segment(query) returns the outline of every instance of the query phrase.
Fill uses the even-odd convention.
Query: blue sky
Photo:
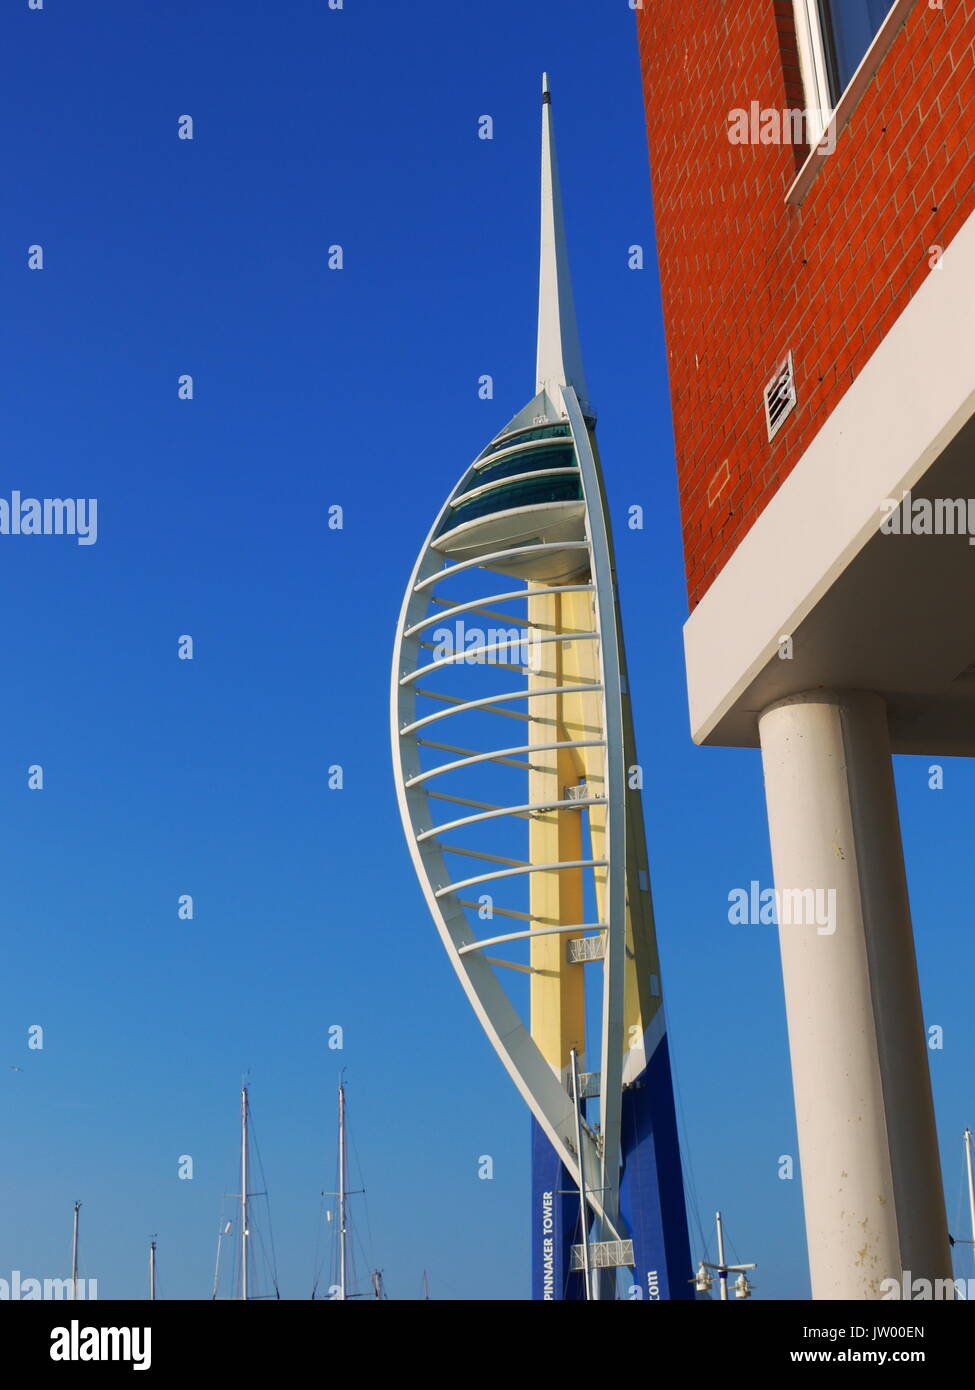
[[[157,1233],[162,1297],[207,1297],[223,1197],[235,1187],[238,1086],[247,1068],[270,1195],[282,1295],[310,1295],[322,1189],[334,1186],[335,1083],[346,1066],[352,1126],[367,1194],[359,1216],[392,1298],[417,1297],[427,1268],[433,1297],[526,1297],[529,1118],[464,1002],[432,927],[407,857],[393,794],[387,734],[388,661],[402,590],[435,511],[468,462],[533,392],[540,71],[551,73],[578,314],[616,535],[664,979],[688,1168],[695,1259],[721,1205],[737,1257],[756,1261],[759,1297],[808,1297],[799,1182],[778,1180],[778,1156],[797,1153],[775,929],[728,925],[728,891],[771,876],[758,753],[694,748],[688,734],[681,640],[686,605],[634,16],[623,0],[497,0],[489,7],[316,0],[71,4],[22,0],[0,18],[6,212],[2,227],[4,495],[98,497],[98,544],[82,548],[69,537],[0,537],[6,678],[0,687],[4,968],[0,974],[0,1275],[66,1272],[72,1200],[82,1199],[82,1268],[105,1297],[144,1297],[147,1241]],[[926,1016],[944,1028],[944,1049],[931,1054],[951,1229],[956,1233],[974,1027],[970,1005],[972,860],[967,824],[975,777],[964,761],[946,762],[944,791],[928,790],[926,758],[896,763]],[[643,504],[647,528],[627,531],[626,508]],[[646,270],[627,268],[632,243],[647,248]],[[195,660],[177,660],[179,635],[193,635]],[[44,246],[44,270],[27,270],[27,247]],[[176,398],[180,374],[193,374],[194,400]],[[345,788],[328,790],[327,768],[342,763]],[[344,247],[344,270],[327,269],[328,246]],[[28,1027],[44,1027],[44,1050],[27,1050]],[[44,790],[27,790],[31,764],[44,766]],[[194,895],[194,920],[176,917],[182,893]],[[494,117],[494,140],[476,138],[480,115]],[[481,374],[494,376],[494,400],[477,399]],[[327,1048],[331,1024],[344,1027],[344,1051]],[[344,530],[328,530],[327,509],[344,507]],[[493,1155],[495,1179],[478,1180],[481,1154]],[[194,117],[194,140],[176,138],[182,114]],[[193,1180],[178,1180],[179,1156],[193,1156]]]

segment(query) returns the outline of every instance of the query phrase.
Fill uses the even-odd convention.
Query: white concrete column
[[[759,718],[775,883],[813,1299],[876,1299],[884,1279],[952,1277],[929,1072],[884,700],[872,693],[811,691],[773,703]]]

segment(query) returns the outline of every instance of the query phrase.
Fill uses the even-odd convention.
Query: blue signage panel
[[[532,1208],[532,1299],[546,1301],[579,1300],[585,1295],[581,1275],[569,1272],[571,1245],[580,1241],[580,1204],[578,1190],[536,1119],[532,1116]]]
[[[634,1242],[635,1268],[632,1272],[632,1296],[651,1300],[694,1299],[693,1278],[667,1037],[665,1033],[639,1079],[622,1093],[622,1134],[623,1170],[620,1193],[622,1223]]]
[[[621,1272],[621,1295],[650,1301],[695,1298],[680,1157],[667,1039],[665,1034],[637,1082],[625,1090],[622,1099],[622,1144],[621,1217],[625,1235],[633,1239],[635,1268]],[[584,1298],[582,1275],[569,1273],[571,1246],[580,1242],[580,1202],[577,1188],[537,1121],[532,1118],[532,1299],[547,1301]]]

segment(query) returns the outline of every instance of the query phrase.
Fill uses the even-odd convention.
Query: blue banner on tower
[[[623,1093],[621,1134],[623,1169],[620,1191],[621,1219],[634,1244],[631,1297],[654,1300],[694,1299],[694,1292],[677,1127],[667,1038],[665,1032],[642,1074]]]
[[[580,1241],[580,1205],[578,1190],[537,1120],[532,1116],[532,1299],[545,1301],[578,1300],[585,1296],[581,1274],[570,1274],[571,1245]]]

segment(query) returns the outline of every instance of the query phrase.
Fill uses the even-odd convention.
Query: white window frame
[[[906,21],[917,0],[893,0],[887,15],[856,71],[834,106],[830,94],[829,71],[817,0],[793,0],[801,74],[804,88],[806,121],[810,152],[786,196],[786,204],[800,205],[823,163],[825,154],[834,147],[836,138],[847,123],[899,31]]]
[[[824,133],[834,109],[830,93],[829,74],[825,45],[821,24],[818,0],[793,0],[801,72],[805,94],[806,116],[810,148],[817,146]]]

